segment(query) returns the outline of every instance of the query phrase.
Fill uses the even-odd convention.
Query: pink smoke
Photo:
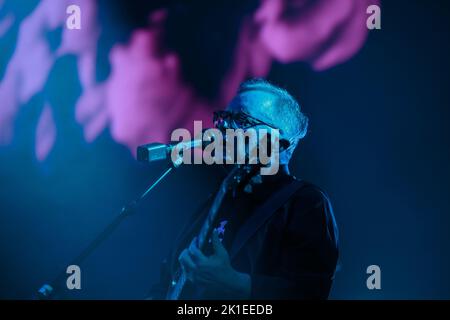
[[[82,93],[74,107],[77,120],[83,128],[86,141],[93,141],[105,128],[109,128],[114,139],[134,151],[137,145],[153,141],[166,141],[175,127],[192,127],[192,120],[202,120],[209,124],[212,110],[225,105],[233,97],[240,82],[249,77],[264,77],[269,73],[273,60],[285,63],[300,61],[309,63],[314,70],[322,71],[347,61],[364,45],[368,32],[366,25],[366,7],[379,2],[375,0],[263,0],[257,10],[246,18],[243,23],[234,56],[234,62],[222,82],[219,96],[212,102],[208,102],[196,93],[190,84],[183,82],[179,55],[166,49],[161,36],[164,31],[165,10],[154,12],[149,18],[149,28],[136,30],[127,44],[114,46],[110,53],[111,74],[107,80],[101,83],[95,82],[97,42],[100,30],[96,20],[96,2],[92,0],[43,0],[31,14],[22,21],[16,48],[0,85],[0,144],[9,144],[12,138],[14,120],[21,105],[41,91],[56,60],[69,53],[76,55],[78,63],[78,74],[82,88]],[[46,33],[64,25],[67,17],[65,10],[69,4],[79,5],[82,11],[82,30],[64,30],[62,44],[52,52],[45,38]],[[43,160],[51,150],[56,137],[56,131],[48,105],[43,111],[37,130],[36,152],[38,159]],[[0,31],[7,28],[11,21],[0,21]],[[45,136],[45,143],[39,140]]]

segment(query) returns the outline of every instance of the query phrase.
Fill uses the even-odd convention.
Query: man
[[[330,202],[325,193],[312,184],[296,179],[289,174],[288,163],[300,139],[306,135],[308,120],[302,113],[296,100],[286,91],[261,79],[254,79],[243,83],[240,87],[237,95],[231,102],[226,111],[220,113],[215,122],[218,129],[235,128],[257,128],[278,129],[280,133],[280,168],[277,174],[264,176],[256,174],[247,182],[245,187],[228,194],[222,206],[211,237],[211,248],[202,251],[191,241],[196,235],[206,216],[208,205],[199,212],[181,234],[177,247],[165,267],[160,285],[154,287],[152,298],[164,298],[164,293],[169,287],[174,272],[180,265],[189,282],[180,298],[187,299],[327,299],[330,290],[338,258],[337,229]]]

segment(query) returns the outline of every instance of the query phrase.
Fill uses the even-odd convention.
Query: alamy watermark
[[[366,272],[369,276],[366,281],[366,285],[369,290],[375,290],[373,289],[380,290],[381,288],[381,268],[377,265],[371,265],[367,267]]]
[[[377,29],[377,30],[381,29],[381,8],[377,5],[371,5],[367,7],[366,12],[366,13],[370,15],[367,19],[366,21],[366,25],[369,30],[372,30]]]
[[[73,289],[80,290],[81,288],[81,270],[79,266],[77,265],[69,265],[66,270],[66,273],[69,274],[66,281],[66,285],[69,290],[75,290]]]
[[[218,129],[214,128],[203,130],[201,121],[194,121],[194,141],[200,141],[199,145],[194,147],[206,145],[201,152],[191,152],[193,139],[190,131],[184,128],[178,128],[171,133],[171,142],[178,142],[172,150],[171,155],[171,160],[175,165],[186,164],[261,164],[260,175],[273,175],[277,173],[279,169],[280,137],[279,129],[254,128],[240,129],[227,129],[222,131]]]
[[[66,20],[66,25],[67,29],[72,30],[80,30],[81,28],[81,10],[80,6],[76,5],[72,4],[74,5],[69,5],[66,9],[66,14],[68,14],[68,16]]]

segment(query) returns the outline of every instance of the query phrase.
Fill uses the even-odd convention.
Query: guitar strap
[[[260,206],[255,209],[253,213],[242,226],[237,233],[231,247],[230,254],[231,259],[241,250],[244,245],[268,220],[276,211],[280,208],[301,188],[307,183],[302,180],[293,179],[293,181],[279,190],[271,197]]]

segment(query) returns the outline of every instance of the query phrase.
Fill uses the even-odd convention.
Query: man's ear
[[[290,144],[290,142],[289,141],[285,139],[281,139],[279,142],[280,146],[280,152],[281,152],[289,148]]]

